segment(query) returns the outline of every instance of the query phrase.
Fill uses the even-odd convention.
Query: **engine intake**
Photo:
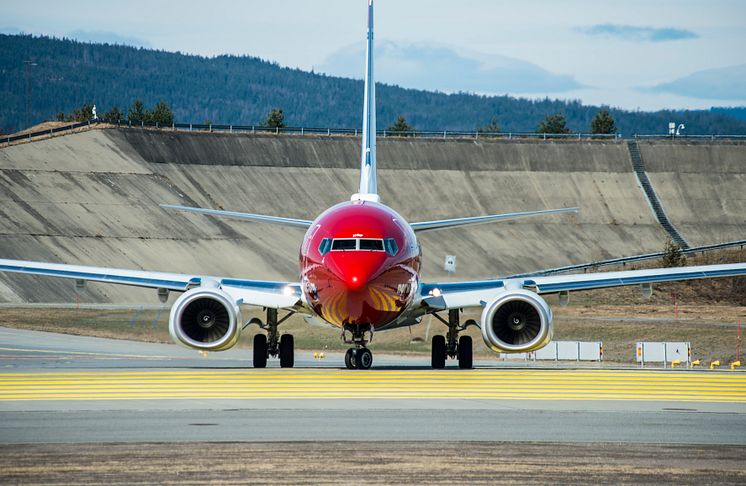
[[[241,316],[238,308],[230,297],[224,292],[216,288],[196,288],[186,292],[176,300],[171,310],[169,322],[169,331],[172,338],[176,343],[192,348],[216,351],[228,349],[237,343],[241,327]]]
[[[525,290],[517,290],[504,293],[499,296],[484,308],[481,319],[482,336],[487,346],[497,352],[523,352],[538,349],[549,343],[553,335],[552,313],[547,303],[536,293]]]

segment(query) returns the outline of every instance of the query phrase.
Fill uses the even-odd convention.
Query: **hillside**
[[[200,123],[208,119],[214,123],[258,124],[272,107],[283,107],[289,126],[356,127],[360,125],[362,82],[290,69],[253,57],[220,56],[211,58],[115,45],[86,43],[25,35],[0,35],[0,94],[4,102],[0,115],[0,130],[7,132],[17,131],[25,126],[27,78],[31,94],[29,125],[51,119],[60,111],[68,112],[86,102],[94,102],[102,113],[115,105],[126,108],[138,97],[150,106],[162,99],[172,106],[177,121]],[[588,131],[590,122],[599,108],[575,102],[518,99],[507,96],[490,97],[467,94],[445,94],[381,85],[378,92],[378,128],[389,126],[400,113],[418,129],[472,130],[496,118],[503,131],[532,131],[547,114],[565,112],[572,131]],[[746,122],[723,113],[707,111],[661,112],[650,113],[611,110],[622,134],[664,132],[670,120],[686,124],[688,133],[746,134]],[[23,61],[31,61],[36,65],[26,66]]]

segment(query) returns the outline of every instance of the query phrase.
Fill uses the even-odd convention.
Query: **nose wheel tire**
[[[288,334],[285,334],[280,337],[279,350],[280,366],[283,368],[292,368],[294,365],[294,339],[292,335]]]
[[[266,368],[268,354],[267,343],[267,335],[261,333],[254,336],[253,347],[253,364],[254,368]]]
[[[471,336],[464,335],[459,337],[458,348],[458,356],[459,368],[464,369],[469,369],[473,368],[473,363],[472,340]]]
[[[432,337],[431,356],[431,365],[433,369],[441,369],[445,368],[446,356],[446,340],[444,336],[440,335],[436,335]]]
[[[345,356],[345,365],[347,369],[354,369],[356,368],[356,364],[354,359],[354,355],[355,355],[357,350],[354,348],[349,348],[346,353]]]
[[[373,358],[370,350],[366,348],[349,348],[345,355],[345,365],[347,369],[369,369],[372,365]]]
[[[358,369],[369,369],[372,365],[373,358],[372,353],[369,349],[365,348],[361,348],[357,350],[355,362]]]

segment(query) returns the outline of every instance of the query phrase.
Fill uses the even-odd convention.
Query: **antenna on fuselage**
[[[376,119],[375,88],[373,54],[373,41],[374,37],[373,30],[373,0],[368,0],[368,22],[366,56],[365,86],[363,116],[362,140],[361,167],[359,191],[352,196],[352,200],[380,201],[377,192],[376,169]]]

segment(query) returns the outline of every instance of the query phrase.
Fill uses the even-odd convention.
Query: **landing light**
[[[293,295],[294,292],[292,287],[288,286],[285,286],[283,289],[283,293],[285,296],[289,296]]]
[[[441,290],[439,288],[435,288],[430,291],[430,295],[434,297],[440,297],[442,294]]]

